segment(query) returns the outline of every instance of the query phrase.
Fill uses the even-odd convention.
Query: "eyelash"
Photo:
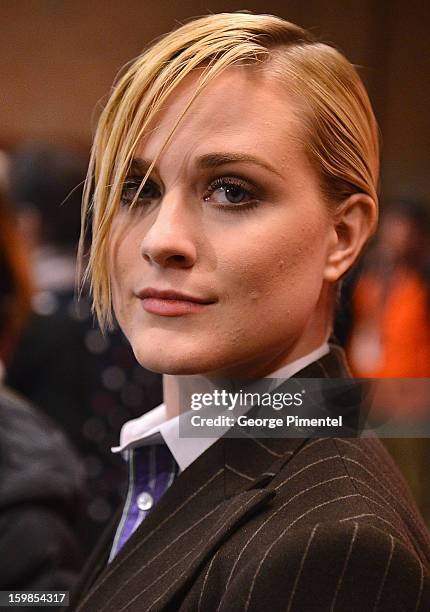
[[[203,199],[207,202],[211,194],[212,194],[218,189],[227,187],[235,187],[241,189],[248,196],[248,200],[243,203],[217,204],[216,203],[212,204],[217,208],[230,211],[237,210],[248,210],[256,207],[259,203],[255,189],[245,181],[237,177],[219,177],[210,184]]]
[[[142,178],[140,177],[128,177],[124,182],[122,191],[121,196],[121,204],[124,206],[131,206],[136,194],[139,190],[141,184]],[[144,186],[142,188],[136,200],[136,205],[141,200],[145,199],[147,200],[151,198],[144,198],[143,194],[147,188],[155,188],[158,192],[158,197],[160,197],[159,189],[155,182],[148,179]],[[129,198],[126,194],[128,190],[130,190],[133,192]]]
[[[224,188],[235,187],[243,190],[248,199],[243,203],[233,203],[227,204],[213,203],[212,205],[216,208],[228,211],[249,210],[255,207],[259,204],[255,188],[239,177],[227,177],[223,176],[212,181],[208,187],[203,197],[203,201],[209,201],[210,196],[219,189]],[[121,205],[130,207],[140,187],[142,177],[128,177],[124,183],[121,198]],[[161,197],[160,189],[155,182],[148,179],[138,196],[136,204],[143,200],[149,200]],[[157,194],[146,198],[141,194],[148,189],[156,189]],[[126,195],[127,190],[132,190],[132,195],[128,197]]]

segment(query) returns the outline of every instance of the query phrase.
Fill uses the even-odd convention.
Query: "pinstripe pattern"
[[[358,523],[355,522],[350,544],[348,550],[343,567],[338,580],[334,594],[333,599],[330,606],[330,612],[334,612],[336,604],[338,594],[346,571],[353,547],[358,533],[359,527]],[[345,518],[341,520],[346,520]]]
[[[387,562],[378,592],[378,593],[374,608],[375,612],[378,609],[382,594],[386,581],[387,576],[390,566],[394,550],[395,544],[394,539],[390,534],[390,549],[389,556]]]
[[[269,447],[264,444],[263,444],[261,440],[257,438],[252,438],[253,442],[262,448],[275,457],[283,457],[283,454],[275,451]]]
[[[82,582],[79,612],[176,612],[259,612],[266,609],[276,612],[304,612],[311,609],[326,612],[363,612],[374,610],[389,612],[428,612],[430,608],[430,542],[427,533],[401,477],[379,441],[375,439],[257,440],[245,437],[240,439],[220,439],[175,480],[154,510],[137,529],[109,566],[103,570],[114,533],[115,525],[94,557]],[[344,374],[341,354],[336,350],[299,373],[298,377],[340,376]]]
[[[151,583],[140,590],[124,605],[120,608],[115,608],[116,612],[124,612],[125,610],[130,608],[133,609],[136,601],[140,598],[160,580],[162,580],[166,575],[171,573],[174,569],[183,559],[187,559],[195,550],[191,550],[186,553],[182,559],[171,565],[162,573],[158,577],[158,578]],[[160,597],[152,602],[151,606],[147,610],[149,611],[157,602]],[[173,583],[174,584],[180,579],[180,575]],[[108,600],[108,606],[110,603]],[[115,598],[113,596],[111,599]]]
[[[122,583],[121,588],[122,588],[128,584],[136,577],[142,572],[147,569],[150,564],[154,562],[159,556],[167,553],[169,549],[177,543],[181,539],[191,531],[196,529],[197,526],[203,521],[207,520],[213,513],[217,511],[217,508],[213,508],[213,509],[190,526],[186,529],[181,531],[171,542],[149,559],[147,563],[141,566],[133,573]],[[140,592],[139,594],[144,592],[146,589],[151,587],[154,583],[151,583]],[[194,551],[192,550],[187,553],[187,555],[190,554]],[[160,576],[158,576],[157,580],[153,582],[159,581]],[[182,561],[183,559],[179,560]]]
[[[389,489],[389,488],[384,485],[379,481],[378,484],[392,499],[396,499],[397,503],[401,506],[402,510],[413,520],[414,519],[414,515],[405,504],[403,506],[403,502],[398,499],[393,494]],[[376,478],[374,474],[362,464],[355,460],[348,457],[344,457],[344,460],[353,463],[357,466],[363,470],[367,472],[370,477],[375,479]],[[398,488],[396,492],[399,492]]]
[[[319,459],[305,466],[296,472],[289,476],[274,488],[277,490],[285,486],[291,480],[307,470],[308,470],[321,463],[332,460],[339,460],[339,455],[331,455],[331,456]]]
[[[309,514],[320,508],[329,504],[336,503],[352,497],[355,497],[359,494],[350,494],[352,495],[336,497],[319,504],[315,505],[304,512],[293,520],[270,545],[265,551],[258,565],[255,573],[252,578],[251,584],[249,589],[248,596],[245,608],[245,612],[247,612],[252,596],[255,585],[264,563],[273,548],[295,524]]]
[[[225,468],[228,470],[245,479],[250,481],[254,481],[254,478],[245,474],[237,469],[227,464],[226,463]]]
[[[216,472],[211,478],[191,495],[179,506],[163,520],[148,534],[144,538],[139,540],[133,547],[132,549],[127,551],[124,555],[120,555],[118,559],[118,566],[115,562],[115,565],[108,569],[100,580],[97,586],[99,587],[109,580],[114,572],[117,571],[118,567],[123,564],[134,554],[139,550],[150,537],[153,537],[156,532],[162,528],[164,524],[173,519],[176,514],[188,504],[192,501],[192,499],[202,493],[203,489],[210,485],[212,481],[220,475],[223,470],[221,469]],[[91,594],[90,592],[80,604],[79,608],[85,604]]]
[[[313,529],[310,535],[300,563],[300,567],[295,579],[291,593],[287,610],[287,612],[290,612],[299,581],[303,571],[303,567],[307,557],[309,549],[319,524],[316,524]]]
[[[367,441],[363,441],[364,445],[360,446],[346,439],[342,438],[338,440],[338,441],[344,444],[347,444],[360,454],[365,457],[366,450],[369,450],[369,443],[366,444]],[[391,483],[392,487],[396,489],[397,494],[400,494],[401,498],[405,496],[405,491],[400,488],[398,479],[394,479]],[[391,491],[387,487],[380,483],[381,487],[392,496]],[[413,518],[413,513],[410,513],[407,503],[405,509]],[[368,474],[374,478],[375,478],[375,475],[367,470]],[[407,494],[408,500],[409,501],[413,500],[411,496]],[[347,459],[350,461],[353,461],[352,457]]]
[[[220,531],[222,531],[224,527],[224,523],[217,532],[211,536],[210,540],[211,540],[217,537]],[[161,597],[163,597],[165,593],[162,593],[152,604],[150,608],[148,608],[148,612],[149,612]],[[182,578],[182,574],[174,581],[173,585],[174,584]],[[150,587],[146,587],[143,591],[140,591],[136,597],[140,596],[143,592],[145,590]],[[122,612],[122,610],[125,610],[130,604],[127,605],[127,606],[119,611],[117,612]],[[259,494],[257,493],[251,499],[251,501]],[[167,571],[171,571],[169,567]],[[240,509],[236,512],[240,512],[241,509]]]
[[[269,516],[255,531],[252,535],[245,543],[242,549],[241,549],[231,570],[226,583],[226,589],[229,585],[233,574],[236,567],[245,551],[252,541],[253,539],[257,537],[260,531],[266,527],[268,523],[276,518],[276,515],[280,513],[289,504],[295,499],[299,497],[315,487],[322,486],[327,483],[338,478],[344,478],[347,476],[340,476],[328,480],[321,483],[317,483],[314,485],[298,493],[294,496],[286,501],[277,511],[269,515]],[[218,609],[220,609],[222,604],[222,598],[221,600]]]
[[[219,549],[212,558],[210,562],[203,581],[203,585],[201,589],[199,598],[198,603],[198,607],[197,612],[202,612],[203,608],[202,607],[202,601],[208,579],[213,565],[219,553]]]
[[[419,586],[416,604],[413,612],[417,612],[419,610],[420,606],[423,588],[424,582],[424,569],[422,564],[420,561],[419,565],[420,571],[420,577]]]
[[[356,521],[361,518],[370,517],[377,521],[381,521],[390,527],[390,530],[398,535],[400,540],[405,541],[405,537],[404,534],[400,533],[394,525],[385,519],[379,516],[374,513],[363,513],[349,517],[345,517],[338,522],[343,522],[352,520]]]

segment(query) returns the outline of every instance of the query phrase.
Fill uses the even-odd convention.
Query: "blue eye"
[[[153,181],[147,180],[144,186],[140,190],[141,178],[129,178],[124,183],[121,195],[121,203],[126,206],[131,206],[138,192],[140,192],[136,200],[136,204],[141,204],[161,197],[160,189],[158,187]]]
[[[213,202],[225,208],[243,208],[257,204],[256,203],[256,198],[249,186],[239,179],[233,178],[221,178],[214,181],[208,188],[208,194],[204,197],[204,201]]]

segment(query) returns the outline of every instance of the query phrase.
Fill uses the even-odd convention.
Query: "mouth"
[[[149,313],[162,316],[173,317],[202,312],[217,301],[216,299],[196,296],[179,292],[172,290],[160,290],[152,288],[145,288],[136,295],[141,301],[143,309]]]

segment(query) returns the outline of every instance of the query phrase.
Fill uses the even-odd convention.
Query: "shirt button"
[[[143,492],[138,496],[137,501],[137,505],[140,510],[145,511],[151,509],[154,503],[154,500],[151,494],[147,492]]]

